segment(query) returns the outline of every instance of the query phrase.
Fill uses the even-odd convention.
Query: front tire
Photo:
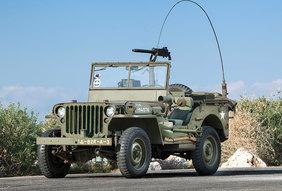
[[[143,129],[135,127],[131,127],[133,128],[126,129],[121,136],[119,142],[119,149],[117,153],[117,164],[121,172],[125,177],[130,178],[135,178],[144,176],[146,174],[151,161],[151,149],[150,140],[147,134]]]
[[[217,170],[219,166],[221,158],[221,149],[220,140],[218,134],[214,128],[208,126],[204,126],[202,136],[198,138],[196,145],[196,150],[191,153],[192,159],[193,164],[197,172],[201,175],[210,175],[214,174]]]
[[[37,152],[38,158],[38,162],[41,172],[45,177],[50,178],[62,178],[66,176],[69,171],[70,167],[69,163],[65,164],[63,160],[57,157],[52,154],[52,150],[56,149],[59,146],[49,145],[39,145],[38,148]],[[60,130],[56,129],[52,129],[45,131],[42,135],[42,137],[60,137]]]

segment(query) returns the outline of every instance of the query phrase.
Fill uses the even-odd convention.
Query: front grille
[[[104,133],[103,124],[104,110],[103,106],[97,105],[72,105],[70,106],[66,106],[66,133],[73,135],[79,135],[83,134],[88,137],[92,137],[98,135],[98,136]],[[86,134],[83,133],[84,130]]]

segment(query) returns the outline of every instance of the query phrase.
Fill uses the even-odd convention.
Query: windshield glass
[[[165,86],[166,72],[166,66],[132,66],[131,69],[130,80],[129,87],[136,87],[135,85],[139,84],[139,87],[163,87]]]
[[[167,67],[166,65],[157,65],[153,66],[137,65],[132,65],[128,66],[94,66],[93,77],[91,83],[92,88],[165,88]]]
[[[105,88],[109,87],[113,88],[118,87],[123,87],[122,81],[123,83],[123,81],[128,79],[128,70],[126,70],[126,67],[122,66],[117,67],[113,66],[107,66],[105,67],[95,67],[94,71],[93,88]]]

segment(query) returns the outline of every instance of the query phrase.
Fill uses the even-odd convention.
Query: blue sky
[[[149,49],[156,47],[158,36],[162,22],[169,9],[176,1],[169,0],[117,1],[79,1],[63,0],[59,1],[51,0],[46,1],[26,0],[0,0],[0,101],[5,106],[11,102],[20,102],[24,107],[32,108],[40,114],[40,119],[49,112],[55,103],[73,100],[86,101],[90,74],[90,66],[91,62],[142,61],[148,61],[148,55],[132,53],[131,48],[144,48]],[[263,1],[259,0],[231,0],[227,1],[221,0],[206,1],[198,0],[197,2],[203,6],[211,18],[218,36],[222,51],[227,83],[231,98],[238,99],[240,95],[259,96],[268,95],[282,87],[282,1],[278,0]],[[220,91],[221,71],[219,58],[215,40],[207,19],[200,9],[191,3],[183,2],[174,9],[166,23],[161,40],[160,46],[167,46],[172,55],[171,83],[181,83],[189,86],[196,91]]]

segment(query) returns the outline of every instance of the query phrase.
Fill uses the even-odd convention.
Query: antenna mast
[[[181,0],[174,4],[167,14],[163,22],[159,35],[157,45],[157,50],[159,47],[159,45],[162,32],[166,21],[169,15],[176,5],[182,2],[187,1],[185,2],[190,2],[198,6],[205,14],[209,22],[214,34],[216,41],[219,53],[221,63],[222,71],[222,95],[225,97],[227,97],[227,85],[225,81],[224,70],[223,61],[220,47],[218,39],[214,28],[210,18],[209,17],[207,13],[202,6],[195,2],[191,0]]]

